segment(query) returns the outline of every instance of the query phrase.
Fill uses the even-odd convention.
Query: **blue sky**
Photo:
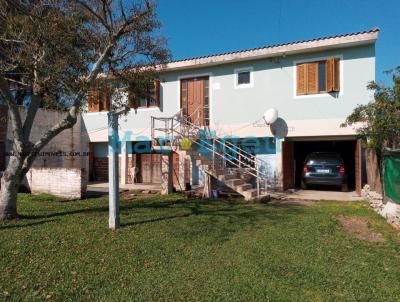
[[[159,18],[162,23],[162,33],[168,40],[168,44],[174,59],[178,59],[190,57],[256,47],[261,46],[346,33],[368,30],[378,26],[381,30],[376,48],[377,64],[376,79],[382,81],[387,79],[382,72],[400,65],[400,31],[399,26],[400,0],[278,0],[173,0],[159,0],[158,8]]]

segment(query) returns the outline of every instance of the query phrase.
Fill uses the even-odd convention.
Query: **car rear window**
[[[336,153],[313,153],[309,155],[308,155],[306,159],[306,164],[311,164],[309,165],[318,164],[342,164],[343,161],[340,155]]]

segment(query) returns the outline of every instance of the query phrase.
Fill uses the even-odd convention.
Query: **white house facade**
[[[119,120],[119,134],[122,144],[120,156],[120,181],[122,185],[134,182],[161,184],[165,181],[163,163],[167,155],[171,157],[169,163],[175,189],[182,190],[191,186],[204,185],[208,175],[238,192],[257,190],[258,183],[251,181],[238,181],[238,175],[230,177],[217,171],[222,169],[231,170],[232,175],[244,169],[257,178],[259,172],[268,178],[265,185],[275,189],[289,189],[298,187],[304,159],[308,152],[333,150],[342,154],[349,176],[349,186],[359,192],[363,181],[363,162],[361,146],[352,127],[340,127],[346,118],[358,104],[365,104],[372,100],[372,94],[367,89],[367,84],[375,79],[375,44],[380,30],[373,29],[368,31],[272,46],[170,62],[161,72],[147,99],[139,101],[137,110],[133,109]],[[90,111],[82,115],[82,128],[89,140],[89,148],[93,155],[89,162],[89,180],[107,181],[108,135],[107,122],[108,104],[97,106],[89,105]],[[165,140],[163,145],[157,138],[162,132],[157,125],[165,118],[165,123],[171,122],[179,130],[163,131],[174,138]],[[278,111],[278,120],[269,126],[263,118],[264,111],[273,108]],[[222,146],[221,141],[228,141],[228,149],[212,155],[215,144]],[[227,164],[223,156],[229,151],[233,152]],[[202,129],[207,132],[205,140],[200,139]],[[186,138],[190,143],[186,147],[181,144]],[[207,154],[200,154],[205,144]]]

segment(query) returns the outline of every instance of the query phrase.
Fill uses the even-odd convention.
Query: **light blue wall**
[[[251,123],[259,119],[267,109],[273,107],[278,109],[280,117],[286,120],[300,120],[345,118],[357,104],[366,103],[371,100],[371,93],[365,88],[368,82],[375,79],[375,49],[373,44],[349,48],[341,48],[329,51],[294,55],[271,59],[265,59],[221,65],[217,66],[165,73],[161,75],[161,109],[139,109],[137,114],[132,112],[120,120],[121,129],[150,128],[150,116],[171,116],[179,110],[179,78],[200,75],[210,74],[210,90],[211,118],[214,123],[222,124]],[[294,66],[296,61],[317,59],[339,55],[342,59],[342,66],[343,84],[340,95],[336,97],[331,95],[295,97],[295,77]],[[250,88],[234,89],[234,69],[242,67],[252,67],[254,71],[254,87]],[[90,113],[84,115],[85,127],[90,131],[107,126],[107,115],[103,113],[96,114]]]

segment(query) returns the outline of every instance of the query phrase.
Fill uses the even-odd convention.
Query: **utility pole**
[[[110,109],[108,115],[108,152],[109,156],[108,160],[109,176],[109,229],[117,229],[120,225],[119,209],[120,205],[119,196],[119,185],[118,164],[119,166],[118,158],[120,146],[119,147],[118,124],[118,114],[113,111],[110,103]]]

